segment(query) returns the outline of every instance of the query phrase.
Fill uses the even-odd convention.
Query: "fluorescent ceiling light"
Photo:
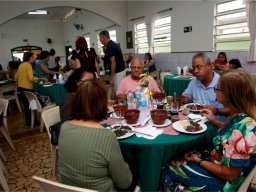
[[[34,11],[28,12],[28,14],[39,15],[46,15],[49,13],[45,10],[36,10]]]

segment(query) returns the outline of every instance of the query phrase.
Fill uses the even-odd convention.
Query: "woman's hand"
[[[185,153],[184,158],[185,156],[185,159],[189,162],[199,163],[201,160],[200,155],[201,154],[195,151],[192,151],[190,152]]]
[[[213,113],[210,109],[202,109],[201,114],[203,116],[207,117],[208,120],[212,122],[216,121],[216,119]]]

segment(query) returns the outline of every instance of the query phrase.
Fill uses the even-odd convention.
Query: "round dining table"
[[[182,154],[188,150],[197,149],[202,149],[206,147],[211,147],[212,139],[216,135],[217,131],[216,127],[210,123],[206,123],[207,127],[206,131],[200,134],[189,134],[179,133],[179,135],[172,135],[162,134],[152,140],[150,140],[143,138],[139,138],[134,135],[128,138],[119,140],[120,145],[124,158],[131,166],[135,174],[138,179],[138,184],[142,191],[157,191],[158,189],[160,174],[162,166],[172,159],[176,154]]]
[[[185,90],[188,86],[188,85],[193,78],[195,78],[196,77],[183,76],[179,76],[176,74],[169,74],[164,77],[164,90],[166,94],[167,95],[171,95],[173,96],[175,91],[177,97],[180,97]]]
[[[56,84],[45,85],[41,86],[37,86],[37,91],[38,91],[40,95],[49,96],[52,100],[52,101],[56,103],[56,105],[60,105],[61,100],[64,95],[66,94],[66,90],[65,89],[64,84],[60,84],[56,83]]]

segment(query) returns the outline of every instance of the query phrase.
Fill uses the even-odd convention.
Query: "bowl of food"
[[[117,117],[124,117],[124,113],[127,109],[128,111],[128,105],[117,105],[113,106],[113,108],[114,112]]]
[[[167,118],[167,111],[162,109],[154,109],[156,110],[151,110],[151,112],[150,112],[153,123],[157,125],[161,125],[165,123],[165,121]]]
[[[140,112],[140,110],[136,109],[129,109],[124,112],[124,117],[128,125],[129,124],[136,124],[139,118]]]
[[[165,99],[166,95],[164,92],[155,92],[153,95],[153,99],[156,99],[158,101],[163,101]]]

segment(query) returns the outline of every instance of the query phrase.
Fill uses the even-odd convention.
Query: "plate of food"
[[[204,124],[199,122],[195,122],[191,120],[181,120],[179,121],[178,121],[174,123],[173,124],[173,128],[177,131],[189,134],[196,134],[204,132],[207,130],[207,126]]]
[[[133,124],[128,124],[124,118],[121,123],[123,124],[121,125],[128,126],[136,126],[141,125],[141,123],[138,119],[137,123]]]
[[[115,133],[118,140],[119,139],[124,139],[132,136],[133,134],[134,136],[134,132],[132,132],[131,128],[129,126],[125,126],[118,124],[114,125],[111,126],[111,131]]]
[[[167,119],[165,120],[164,124],[160,125],[154,124],[151,118],[149,121],[149,124],[155,127],[157,127],[161,128],[166,127],[171,124],[171,120]]]
[[[203,105],[202,105],[198,103],[189,103],[182,106],[185,108],[190,110],[188,111],[195,112],[201,112],[202,108],[203,110]]]

